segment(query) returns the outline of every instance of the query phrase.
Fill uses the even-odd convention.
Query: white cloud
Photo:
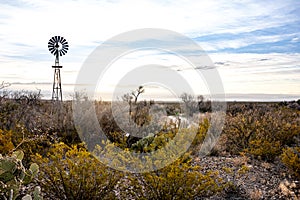
[[[280,15],[279,10],[286,5],[283,1],[270,4],[258,1],[245,1],[240,3],[236,2],[230,3],[224,0],[204,1],[179,1],[163,4],[150,1],[131,1],[127,0],[110,3],[103,1],[92,0],[88,1],[48,1],[26,0],[27,4],[35,6],[31,7],[10,7],[6,5],[0,7],[1,11],[9,16],[8,24],[4,28],[3,34],[12,40],[24,42],[24,38],[27,38],[27,42],[32,44],[41,45],[43,41],[51,35],[56,34],[60,34],[64,35],[77,44],[89,45],[94,41],[104,40],[116,34],[133,29],[148,27],[165,28],[187,34],[192,37],[208,33],[227,32],[236,33],[254,30],[281,25],[295,19]]]
[[[0,40],[1,44],[0,55],[1,64],[0,68],[1,72],[0,79],[12,81],[29,82],[36,81],[47,82],[52,80],[52,65],[55,58],[48,52],[47,43],[50,38],[55,35],[62,35],[68,40],[70,47],[68,54],[61,58],[65,69],[73,73],[63,74],[63,80],[69,83],[74,82],[77,72],[85,59],[98,44],[117,34],[134,29],[143,28],[161,28],[173,30],[191,37],[195,37],[220,33],[229,33],[236,34],[269,28],[282,26],[297,21],[298,17],[289,11],[300,5],[299,1],[255,1],[249,0],[239,1],[213,0],[195,1],[191,0],[169,1],[126,0],[118,1],[82,0],[73,1],[69,0],[65,1],[57,0],[48,1],[44,0],[22,0],[18,1],[12,1],[8,4],[0,2]],[[256,88],[261,92],[279,92],[300,93],[297,80],[291,81],[292,74],[278,74],[281,72],[291,70],[289,66],[299,66],[299,59],[294,58],[299,55],[274,54],[270,55],[252,54],[227,54],[220,55],[214,54],[211,59],[215,62],[227,62],[227,66],[220,66],[221,73],[225,83],[225,89],[230,92],[237,92],[244,91],[244,86],[254,93]],[[289,38],[294,42],[299,42],[299,34],[280,33],[267,36],[254,35],[248,38],[235,38],[217,41],[200,42],[204,50],[216,50],[230,47],[235,49],[262,42],[274,42]],[[272,78],[267,78],[266,74],[270,73],[273,72]],[[269,88],[272,84],[279,87]],[[274,70],[279,73],[274,76]],[[300,72],[295,72],[298,77]],[[263,76],[257,74],[263,72]],[[264,61],[258,59],[269,59]],[[274,78],[275,82],[270,81]]]
[[[296,77],[300,77],[300,54],[210,54],[211,58],[218,64],[216,64],[223,80],[226,93],[251,93],[282,94],[300,94],[300,79]]]

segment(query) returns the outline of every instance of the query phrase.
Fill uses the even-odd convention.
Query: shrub
[[[211,112],[211,102],[209,101],[204,101],[204,97],[201,95],[194,97],[193,95],[185,93],[183,93],[180,97],[184,103],[185,109],[188,115],[193,116],[194,113],[203,112]]]
[[[0,129],[5,130],[11,130],[15,132],[19,130],[19,127],[23,127],[28,133],[35,135],[45,135],[49,134],[52,138],[56,140],[58,139],[72,143],[79,142],[77,135],[73,122],[73,117],[71,107],[71,102],[67,101],[57,105],[54,105],[51,101],[41,100],[41,94],[38,92],[20,91],[15,92],[11,92],[6,95],[5,94],[5,98],[0,99]],[[57,137],[58,133],[61,134]],[[0,95],[1,97],[1,90]]]
[[[142,152],[148,152],[155,151],[161,148],[162,148],[172,140],[178,132],[178,129],[170,129],[168,128],[172,125],[170,124],[165,124],[166,128],[162,131],[154,135],[151,135],[142,139],[141,139],[132,145],[131,149],[135,151]],[[209,121],[206,117],[199,123],[198,127],[192,126],[188,128],[183,128],[179,131],[182,132],[182,139],[186,139],[183,137],[190,137],[187,135],[191,132],[196,132],[196,134],[189,149],[191,152],[195,154],[200,150],[202,142],[204,141],[206,134],[210,126]]]
[[[14,145],[12,141],[12,131],[4,131],[0,129],[0,154],[5,155],[7,154],[14,149]]]
[[[273,161],[276,156],[280,155],[281,149],[280,141],[271,141],[260,139],[255,139],[257,140],[250,141],[250,143],[248,149],[245,151],[256,157],[258,157],[262,158],[266,160]]]
[[[8,130],[10,131],[0,129],[0,154],[5,155],[7,155],[11,153],[16,150],[21,150],[23,151],[25,155],[33,155],[38,152],[40,153],[44,153],[50,145],[51,141],[47,135],[35,135],[29,132],[23,127],[18,126],[15,130]],[[22,161],[22,162],[25,167],[29,167],[30,163],[32,162],[30,156],[25,156]]]
[[[282,162],[291,170],[291,172],[299,178],[300,178],[300,147],[295,147],[293,148],[286,148],[284,149],[282,154],[281,157]]]
[[[213,195],[222,190],[225,185],[222,179],[219,178],[217,172],[207,172],[206,174],[202,174],[199,170],[199,166],[192,166],[191,160],[186,157],[181,157],[183,158],[178,159],[173,163],[162,169],[157,171],[140,174],[134,174],[129,177],[130,185],[123,194],[122,198],[147,199],[195,199],[203,197],[208,197]]]
[[[252,107],[254,108],[234,115],[228,114],[224,131],[227,137],[227,150],[232,153],[237,154],[241,152],[247,152],[257,157],[267,160],[272,161],[276,156],[280,155],[284,146],[291,146],[296,142],[295,137],[299,137],[300,129],[300,122],[299,120],[300,112],[284,108],[277,108],[266,105],[263,107]]]
[[[200,151],[201,145],[203,142],[205,138],[207,133],[210,126],[210,123],[208,118],[204,118],[203,121],[200,122],[198,128],[197,127],[197,132],[195,137],[191,145],[190,150],[195,154]]]
[[[114,189],[116,184],[121,177],[121,174],[103,165],[95,158],[81,145],[74,145],[70,147],[63,143],[59,143],[53,145],[53,146],[45,157],[38,154],[33,159],[40,165],[39,182],[42,187],[45,194],[51,199],[110,199],[115,198]]]
[[[40,121],[39,118],[42,114],[40,111],[41,108],[40,93],[35,92],[21,91],[17,91],[19,92],[10,93],[9,99],[5,99],[5,101],[2,101],[0,105],[0,128],[3,129],[10,130],[16,128],[20,123],[28,130],[33,130],[38,127]]]

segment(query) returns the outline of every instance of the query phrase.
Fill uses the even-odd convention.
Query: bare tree
[[[4,90],[2,92],[1,90],[5,88],[10,86],[12,84],[2,81],[4,82],[0,83],[0,92],[1,92],[0,95],[0,102],[1,104],[2,100],[6,98],[6,96],[7,98],[10,92],[8,92]]]
[[[6,87],[9,87],[11,84],[7,82],[5,82],[3,81],[0,85],[0,89],[2,89]]]
[[[185,93],[184,93],[180,96],[186,107],[187,114],[191,116],[194,114],[192,113],[201,112],[206,112],[211,110],[211,102],[209,101],[204,101],[204,99],[203,95],[199,95],[195,98],[193,95]]]
[[[192,114],[198,111],[198,106],[195,100],[195,97],[193,95],[185,93],[184,93],[180,96],[181,98],[184,103],[186,110],[187,114],[190,116],[194,115]]]
[[[125,94],[121,97],[123,101],[127,102],[129,105],[129,116],[133,115],[132,114],[132,100],[134,99],[133,105],[136,107],[137,110],[137,103],[139,95],[145,92],[145,88],[144,90],[143,86],[139,86],[136,90],[131,92],[131,94],[129,93]]]
[[[145,88],[144,90],[143,86],[139,86],[137,90],[136,90],[131,93],[134,97],[134,102],[136,105],[139,95],[145,92]]]
[[[131,116],[132,112],[132,102],[133,96],[131,94],[127,93],[128,94],[124,94],[122,97],[122,100],[128,103],[129,105],[129,116]]]

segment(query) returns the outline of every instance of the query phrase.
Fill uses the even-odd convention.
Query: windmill
[[[63,67],[59,65],[59,57],[66,54],[69,46],[67,40],[60,36],[54,36],[49,40],[48,45],[49,50],[55,57],[55,65],[51,67],[54,68],[54,78],[53,85],[52,100],[57,101],[62,101],[62,95],[61,80],[60,69]]]

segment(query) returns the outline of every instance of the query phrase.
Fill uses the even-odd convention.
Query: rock
[[[290,182],[289,181],[285,179],[283,182],[285,186],[289,187],[290,186]]]
[[[281,182],[279,185],[279,187],[282,192],[285,196],[288,196],[290,193],[289,189],[287,187],[284,182]]]
[[[296,183],[294,182],[290,184],[290,188],[292,189],[297,187]]]

